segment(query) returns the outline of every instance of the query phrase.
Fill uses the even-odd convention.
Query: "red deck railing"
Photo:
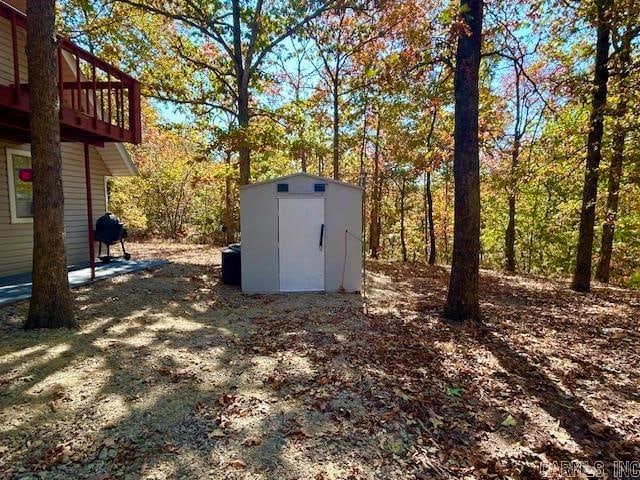
[[[65,37],[59,36],[57,46],[60,110],[61,136],[74,141],[98,142],[110,141],[141,143],[140,86],[136,79],[74,44]],[[4,28],[0,28],[0,35],[6,36],[8,30],[9,38],[0,38],[0,42],[11,43],[11,65],[1,65],[0,78],[0,107],[24,113],[29,111],[29,90],[24,43],[26,36],[26,17],[23,13],[0,1],[0,21],[5,23]],[[10,117],[6,115],[1,127],[28,129],[23,117]],[[5,81],[12,78],[12,83]]]

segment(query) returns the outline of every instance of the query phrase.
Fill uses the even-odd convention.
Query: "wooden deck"
[[[62,141],[81,142],[101,146],[106,142],[124,142],[137,144],[141,142],[141,123],[140,86],[138,81],[114,66],[74,44],[65,37],[58,36],[58,77],[63,80],[58,83],[61,136]],[[25,52],[26,38],[26,15],[0,0],[0,137],[22,143],[30,142],[29,113],[29,90],[27,61]]]

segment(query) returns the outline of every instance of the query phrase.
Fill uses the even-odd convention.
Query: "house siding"
[[[86,263],[89,259],[86,194],[83,145],[74,143],[61,143],[62,168],[67,259],[69,265]],[[14,144],[0,140],[0,275],[8,275],[30,271],[33,245],[33,231],[31,223],[11,224],[7,171],[6,148],[28,150],[28,146]],[[90,146],[92,199],[94,221],[106,212],[105,186],[104,177],[110,175],[110,173],[96,150]]]
[[[14,85],[13,52],[11,37],[11,24],[9,20],[0,16],[0,85]],[[17,36],[18,50],[18,56],[20,68],[20,83],[28,83],[27,59],[25,51],[26,47],[26,31],[19,27],[16,32]]]
[[[9,86],[14,84],[13,50],[11,32],[11,22],[5,18],[0,16],[0,85]],[[26,54],[26,29],[19,27],[16,30],[18,61],[19,65],[20,83],[24,84],[28,83],[28,60]],[[65,81],[74,81],[77,79],[75,62],[74,58],[69,52],[63,51],[62,56],[63,59],[62,70],[63,77]],[[71,107],[78,102],[77,97],[72,99],[73,91],[68,89],[63,95],[63,104],[67,107]],[[92,110],[93,103],[92,99],[82,95],[80,99],[81,108],[85,110]],[[102,119],[102,110],[100,105],[98,105],[97,113],[98,117]],[[88,77],[81,75],[82,80],[88,79]],[[90,105],[87,109],[87,101]]]

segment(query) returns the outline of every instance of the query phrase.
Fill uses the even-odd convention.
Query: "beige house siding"
[[[11,24],[9,20],[0,16],[0,85],[10,86],[14,84],[13,50],[11,36]],[[28,83],[28,70],[26,52],[26,30],[18,26],[16,32],[18,47],[18,53],[20,77],[20,83],[24,84]],[[77,77],[74,57],[64,50],[63,55],[64,60],[63,65],[63,78],[67,81],[75,81]],[[73,104],[71,97],[73,93],[72,89],[64,92],[64,105],[71,108]],[[82,108],[87,109],[87,100],[92,108],[92,102],[90,98],[88,101],[86,96],[82,94],[80,101]],[[99,118],[102,118],[100,105],[98,108]],[[83,75],[81,78],[86,79]]]
[[[6,153],[6,146],[14,148],[15,145],[0,142],[0,275],[23,272],[30,270],[31,260],[32,238],[32,225],[24,223],[20,224],[12,224],[10,215],[9,194]]]
[[[11,22],[3,17],[0,17],[0,85],[14,85],[13,52],[11,38]],[[26,33],[24,29],[18,27],[17,31],[18,49],[18,54],[20,69],[20,83],[27,83],[28,79],[27,62],[25,50],[26,46]]]
[[[85,264],[89,258],[86,194],[83,145],[75,143],[62,143],[62,168],[65,205],[65,220],[67,247],[68,265]],[[21,150],[28,150],[28,145],[19,145],[0,139],[0,276],[30,271],[32,255],[32,223],[11,223],[6,154],[6,147]],[[92,196],[94,223],[97,218],[105,213],[106,207],[105,176],[135,174],[135,168],[121,145],[108,143],[101,149],[90,148],[92,177]],[[11,22],[4,18],[0,18],[0,85],[12,85],[14,81],[13,52],[11,38]],[[25,52],[26,34],[25,29],[17,28],[20,83],[28,83],[27,61]],[[68,52],[63,52],[63,78],[67,80],[75,80],[75,61]],[[26,5],[25,0],[9,0],[10,3],[23,12]],[[71,90],[65,93],[64,104],[71,107]],[[82,96],[83,107],[86,102],[86,97]]]
[[[65,222],[67,246],[67,257],[69,265],[87,263],[89,256],[85,178],[83,145],[74,143],[62,143],[63,185],[65,204]],[[12,224],[10,215],[9,192],[7,173],[6,147],[21,150],[28,150],[28,145],[16,145],[0,140],[0,276],[30,271],[33,243],[32,223]],[[95,220],[106,212],[104,178],[110,173],[96,150],[90,147],[93,214]]]

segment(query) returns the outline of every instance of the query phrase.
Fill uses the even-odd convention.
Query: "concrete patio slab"
[[[166,260],[116,260],[106,264],[100,263],[96,264],[95,273],[95,281],[104,280],[115,276],[158,267],[168,263]],[[4,277],[0,277],[0,306],[6,305],[30,298],[31,294],[32,282],[31,273],[26,273]],[[68,276],[70,286],[73,288],[92,283],[89,266],[70,270]]]

